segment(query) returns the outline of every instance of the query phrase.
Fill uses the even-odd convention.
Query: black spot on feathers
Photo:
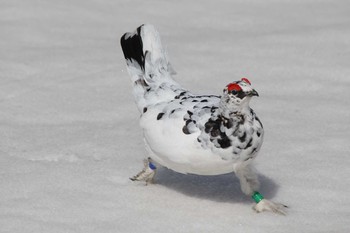
[[[211,132],[210,130],[210,134],[212,137],[216,137],[220,135],[220,130],[217,128],[212,128]]]
[[[139,79],[135,81],[134,84],[135,85],[140,85],[147,88],[146,89],[147,92],[151,89],[145,81],[146,80],[140,79]]]
[[[190,132],[189,127],[194,128],[192,127],[196,126],[196,122],[197,123],[195,120],[191,119],[191,117],[193,114],[193,112],[189,111],[187,111],[187,113],[184,117],[185,124],[182,129],[182,131],[186,134],[190,134],[193,132]]]
[[[258,149],[256,146],[255,149],[254,147],[251,153],[255,153],[259,150]]]
[[[243,143],[246,139],[246,135],[247,135],[245,131],[244,134],[240,137],[239,138],[240,142],[242,142]]]
[[[184,91],[182,92],[178,95],[173,98],[178,99],[179,99],[187,93]]]
[[[225,124],[223,118],[220,117],[215,120],[211,119],[210,119],[205,123],[204,127],[205,132],[209,134],[210,136],[210,141],[214,141],[214,137],[216,139],[221,149],[222,148],[227,148],[231,146],[231,141],[225,132],[221,132],[220,129],[222,127],[220,126]]]
[[[223,121],[224,126],[229,129],[233,127],[233,120],[232,119],[228,119],[224,118],[226,119]]]
[[[257,116],[255,116],[255,120],[257,120],[263,129],[263,126],[260,120]]]
[[[148,108],[147,110],[147,107],[144,107],[143,109],[143,113],[147,112]]]
[[[188,129],[186,124],[185,126],[183,126],[182,130],[184,134],[188,134],[186,135],[191,134]]]
[[[252,146],[252,142],[253,138],[251,138],[248,143],[244,149],[246,149]]]
[[[163,117],[164,113],[159,113],[157,116],[157,120],[159,120]]]
[[[138,28],[137,27],[136,33],[126,33],[121,37],[120,41],[124,56],[126,60],[135,60],[140,66],[142,70],[144,70],[145,60],[145,56],[143,52],[143,44],[141,36],[140,37],[141,31],[143,25]]]
[[[211,119],[210,119],[205,123],[204,128],[205,126],[205,132],[208,133],[213,129],[215,128],[219,128],[219,122],[217,120],[215,121]]]
[[[222,149],[223,148],[227,148],[231,146],[231,141],[227,136],[225,137],[221,138],[223,139],[218,139],[218,142]]]
[[[219,108],[214,106],[212,107],[211,108],[211,113],[215,113],[213,112],[217,111],[215,110]]]

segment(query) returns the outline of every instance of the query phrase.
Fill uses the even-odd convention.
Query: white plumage
[[[148,182],[152,180],[155,172],[154,162],[181,173],[191,173],[201,175],[214,175],[235,172],[240,181],[242,190],[245,194],[254,196],[258,193],[259,183],[256,175],[251,167],[251,162],[256,156],[263,142],[263,127],[259,119],[249,105],[251,98],[258,95],[251,85],[249,80],[245,78],[229,84],[225,87],[221,96],[211,95],[195,95],[183,88],[171,78],[175,73],[161,44],[159,33],[152,25],[141,25],[135,32],[124,34],[121,39],[121,44],[127,64],[128,70],[133,82],[133,91],[136,103],[141,114],[140,125],[143,130],[146,147],[150,158],[146,162],[144,170],[132,178],[132,180],[144,180]],[[282,206],[264,199],[259,201],[255,208],[258,212],[269,209],[283,214]]]

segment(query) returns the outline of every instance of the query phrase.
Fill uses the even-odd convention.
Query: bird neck
[[[220,102],[219,109],[220,114],[224,117],[227,118],[233,118],[238,115],[242,116],[249,115],[251,112],[251,110],[249,106],[249,102],[243,103],[242,103],[239,105],[232,103],[228,103],[222,99]]]

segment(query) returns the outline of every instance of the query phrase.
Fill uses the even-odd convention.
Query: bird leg
[[[253,206],[253,210],[254,210],[258,213],[265,211],[269,211],[283,215],[286,215],[286,212],[283,210],[288,207],[282,204],[273,202],[264,198],[258,191],[260,185],[258,179],[257,175],[254,171],[250,164],[246,163],[242,163],[235,166],[234,171],[240,182],[242,192],[247,195],[252,197],[257,204]]]
[[[285,205],[280,203],[276,203],[269,200],[262,198],[254,207],[253,205],[253,210],[254,210],[258,213],[265,211],[269,211],[282,215],[286,215],[285,208],[287,208],[289,207]]]
[[[148,158],[144,160],[144,166],[143,170],[136,175],[130,178],[130,180],[135,181],[145,181],[147,186],[149,184],[150,184],[154,182],[154,177],[156,173],[156,166],[152,163],[151,158]]]

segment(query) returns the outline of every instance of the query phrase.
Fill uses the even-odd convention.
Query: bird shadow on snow
[[[251,198],[243,194],[240,188],[239,180],[234,173],[212,176],[203,176],[188,174],[187,175],[175,172],[166,168],[159,168],[155,179],[155,183],[171,189],[189,196],[206,199],[219,202],[227,202],[231,203],[240,202],[251,202]],[[266,198],[270,199],[274,197],[278,189],[278,185],[272,180],[264,175],[258,174],[260,185],[260,191]]]

